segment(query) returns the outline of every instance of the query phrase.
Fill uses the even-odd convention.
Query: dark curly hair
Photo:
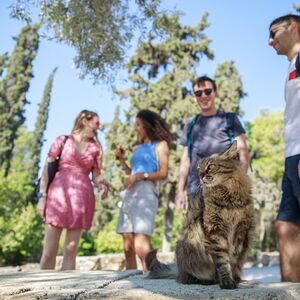
[[[171,146],[171,140],[172,140],[169,126],[163,118],[158,114],[152,111],[148,110],[141,110],[137,113],[136,117],[140,119],[142,121],[144,129],[149,139],[159,141],[166,141],[169,147]]]

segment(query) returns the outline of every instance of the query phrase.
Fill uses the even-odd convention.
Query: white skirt
[[[156,184],[151,181],[143,180],[137,182],[131,187],[127,189],[123,199],[121,208],[119,214],[117,229],[117,233],[139,233],[151,236],[153,232],[154,228],[154,222],[158,207],[158,194]]]

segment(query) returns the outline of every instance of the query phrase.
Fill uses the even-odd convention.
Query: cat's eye
[[[212,170],[214,166],[214,164],[209,164],[206,168],[206,172],[208,172]]]

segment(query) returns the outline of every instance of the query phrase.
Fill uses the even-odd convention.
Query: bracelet
[[[99,186],[100,185],[103,185],[108,186],[108,182],[106,180],[102,179],[98,181]]]

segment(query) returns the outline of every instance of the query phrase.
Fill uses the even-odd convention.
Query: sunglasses
[[[282,25],[277,28],[276,29],[275,31],[271,30],[269,32],[269,39],[274,39],[276,34],[277,34],[277,33],[281,28],[286,29],[287,29],[289,25],[288,24],[284,24]]]
[[[269,39],[274,39],[274,38],[276,34],[277,33],[271,30],[269,33]]]
[[[194,92],[194,95],[197,97],[201,97],[203,93],[207,96],[209,96],[213,91],[213,89],[212,88],[208,88],[203,90],[198,90]]]

